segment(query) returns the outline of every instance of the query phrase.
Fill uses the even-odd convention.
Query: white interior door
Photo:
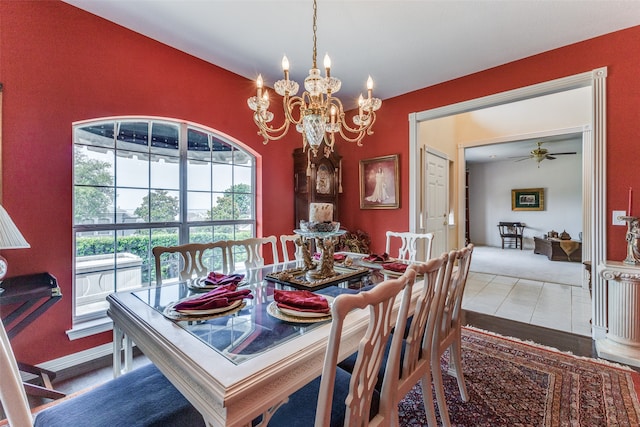
[[[448,170],[449,164],[448,159],[431,151],[425,150],[425,160],[423,163],[426,168],[424,172],[425,181],[422,186],[424,193],[425,206],[423,208],[423,213],[425,220],[425,232],[430,232],[434,234],[431,257],[438,256],[447,250],[448,246],[447,238],[448,232],[448,194],[449,190],[448,179],[449,174]]]

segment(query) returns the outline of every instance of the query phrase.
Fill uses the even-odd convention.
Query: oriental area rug
[[[640,388],[640,374],[624,366],[599,360],[575,356],[542,346],[505,337],[471,328],[462,328],[462,365],[470,400],[464,403],[460,398],[456,379],[446,374],[447,358],[443,357],[442,363],[445,392],[452,426],[636,426],[640,426],[640,407],[636,387]],[[421,389],[417,384],[399,405],[400,427],[427,425],[422,400]],[[440,426],[436,400],[433,393],[434,405]]]

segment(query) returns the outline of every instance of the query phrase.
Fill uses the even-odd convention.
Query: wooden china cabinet
[[[303,152],[302,148],[295,149],[293,154],[294,160],[294,199],[295,221],[294,228],[299,228],[300,220],[309,220],[309,203],[333,203],[333,221],[339,221],[339,195],[342,191],[341,184],[341,156],[325,148],[324,143],[315,158],[312,153]]]

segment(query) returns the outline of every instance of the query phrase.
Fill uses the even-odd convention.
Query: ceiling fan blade
[[[547,153],[550,155],[569,155],[578,154],[575,152],[565,152],[561,153]]]
[[[550,156],[552,155],[546,155],[545,158],[549,160],[553,160],[557,158]]]
[[[534,156],[528,156],[526,157],[520,158],[516,160],[515,161],[517,162],[525,160],[527,160],[533,157]]]

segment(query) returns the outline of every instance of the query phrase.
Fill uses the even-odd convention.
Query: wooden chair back
[[[427,260],[431,258],[431,254],[432,242],[434,237],[433,233],[424,233],[402,232],[386,231],[386,243],[385,252],[391,256],[392,241],[395,239],[400,239],[400,245],[397,258],[402,260],[415,261],[418,256],[423,260]]]
[[[392,334],[393,329],[404,330],[409,312],[413,285],[415,281],[415,271],[410,269],[399,278],[385,280],[371,289],[357,294],[341,294],[333,301],[331,328],[320,385],[316,414],[315,426],[330,426],[331,411],[338,356],[344,320],[348,313],[356,309],[368,309],[370,314],[367,331],[359,343],[356,361],[351,375],[344,426],[385,426],[393,424],[390,420],[397,411],[396,399],[402,341],[402,334]],[[372,399],[388,340],[393,335],[384,377],[378,414],[369,420]],[[401,300],[397,315],[393,315],[396,300],[401,294]]]
[[[443,302],[439,304],[440,318],[433,337],[432,366],[433,380],[440,416],[444,425],[450,425],[440,365],[440,358],[449,348],[449,362],[448,374],[454,376],[457,380],[459,390],[462,400],[466,402],[469,398],[466,387],[461,365],[462,357],[461,335],[462,319],[462,302],[472,256],[474,245],[470,244],[463,249],[449,252],[449,268],[457,262],[457,268],[450,275],[446,293],[440,296]]]
[[[301,238],[301,236],[294,234],[292,235],[280,235],[281,248],[283,256],[283,262],[288,262],[294,260],[303,260],[303,253],[301,244],[298,244]],[[290,258],[289,253],[289,248],[292,248],[293,258]]]
[[[263,253],[265,245],[269,245],[272,255],[273,264],[278,264],[279,260],[277,248],[277,238],[272,234],[271,236],[259,238],[250,238],[242,240],[231,240],[227,241],[228,247],[228,253],[229,263],[231,271],[235,270],[236,259],[245,257],[245,268],[250,269],[265,266],[265,260]]]
[[[0,379],[0,403],[1,403],[10,426],[29,426],[33,425],[33,421],[28,401],[14,354],[10,344],[8,336],[2,322],[0,320]]]
[[[450,335],[453,330],[459,330],[461,326],[462,301],[468,275],[473,249],[473,244],[469,244],[468,246],[455,252],[454,259],[449,262],[457,262],[457,269],[451,274],[447,297],[444,304],[440,335],[441,342],[446,337]]]
[[[406,329],[404,345],[404,355],[401,362],[402,367],[397,386],[396,404],[405,397],[418,381],[421,381],[424,407],[429,425],[437,425],[431,389],[431,356],[434,331],[439,322],[437,307],[442,294],[446,294],[443,290],[444,284],[448,282],[451,269],[447,269],[449,257],[445,252],[439,257],[431,259],[425,263],[413,264],[408,268],[415,271],[418,277],[423,277],[422,287],[417,299],[410,326]],[[398,419],[397,411],[394,418]]]
[[[219,249],[219,252],[222,265],[220,271],[225,274],[229,272],[229,264],[227,246],[227,241],[219,241],[207,243],[192,243],[181,245],[167,247],[163,246],[157,246],[152,248],[152,253],[155,260],[156,284],[161,286],[162,282],[162,265],[163,255],[170,254],[175,254],[179,256],[176,257],[179,278],[181,281],[190,279],[194,277],[201,277],[205,276],[211,271],[215,269],[214,262],[205,262],[205,253],[216,255],[215,249]]]

